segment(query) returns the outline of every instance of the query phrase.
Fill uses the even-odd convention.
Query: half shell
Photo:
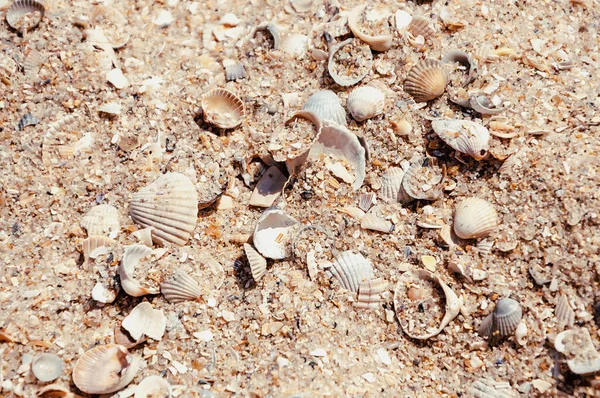
[[[281,126],[272,134],[270,142],[267,148],[276,162],[285,162],[289,173],[296,174],[300,166],[306,161],[311,147],[318,136],[321,129],[321,122],[318,116],[311,112],[303,110],[295,113]]]
[[[257,282],[263,277],[266,272],[267,266],[267,262],[265,258],[251,245],[246,243],[244,246],[244,250],[250,266],[252,275],[255,282]]]
[[[371,230],[377,231],[385,233],[392,233],[395,227],[395,225],[390,221],[384,218],[380,213],[379,205],[369,211],[361,220],[361,228]]]
[[[366,212],[370,209],[372,205],[376,202],[376,194],[372,192],[368,192],[370,193],[365,193],[360,195],[359,198],[359,208]]]
[[[156,289],[142,288],[139,283],[134,277],[134,272],[136,267],[139,263],[139,260],[152,253],[152,249],[146,246],[137,244],[126,247],[124,253],[123,258],[119,266],[118,271],[122,288],[129,296],[137,297],[149,294],[158,294],[160,290]]]
[[[171,387],[169,383],[164,379],[159,376],[153,375],[147,377],[142,380],[136,388],[134,398],[151,398],[155,397],[166,398],[171,398]]]
[[[179,173],[167,173],[133,195],[129,210],[132,220],[143,227],[153,227],[152,236],[154,241],[161,244],[172,243],[179,245],[185,245],[196,226],[198,210],[198,195],[194,185],[188,177]]]
[[[385,102],[385,94],[379,89],[369,86],[362,86],[354,89],[352,91],[349,95],[347,101],[347,107],[352,116],[355,120],[360,122],[383,113]]]
[[[126,18],[113,6],[108,6],[99,4],[94,7],[90,16],[90,24],[96,29],[101,31],[107,39],[110,45],[113,49],[117,49],[126,45],[130,38],[130,34],[128,32],[130,26]]]
[[[371,49],[375,51],[386,51],[391,48],[393,40],[393,35],[391,32],[391,28],[386,20],[372,21],[377,24],[380,30],[382,23],[388,27],[383,29],[388,32],[387,34],[373,35],[367,34],[364,29],[366,24],[370,22],[368,19],[367,13],[365,12],[367,5],[360,5],[351,10],[348,17],[348,26],[354,35],[356,37],[368,44]]]
[[[34,0],[16,0],[11,5],[7,11],[6,15],[6,19],[9,25],[14,29],[21,32],[29,31],[37,26],[41,21],[45,12],[45,8],[43,4]]]
[[[180,271],[176,271],[163,282],[161,283],[161,292],[167,301],[171,303],[177,303],[185,301],[193,301],[198,299],[202,293],[199,283],[186,273]]]
[[[110,344],[108,345],[98,346],[86,352],[78,360],[73,369],[73,380],[76,386],[82,391],[89,394],[106,394],[120,390],[127,386],[135,376],[139,369],[142,362],[140,358],[129,353],[125,347],[120,345]]]
[[[243,101],[236,95],[230,91],[225,89],[218,88],[210,91],[203,96],[201,103],[204,120],[208,123],[224,129],[231,129],[240,125],[245,117],[245,110]]]
[[[331,90],[323,90],[316,92],[309,97],[302,109],[313,113],[321,120],[330,120],[342,125],[346,125],[346,114],[344,109],[341,104],[339,97]]]
[[[166,324],[166,318],[162,310],[155,310],[150,303],[144,301],[136,306],[127,317],[123,318],[122,326],[134,339],[138,340],[144,335],[156,340],[160,340],[165,332]]]
[[[514,334],[522,318],[522,312],[520,304],[515,300],[508,298],[503,298],[497,301],[494,311],[487,316],[482,322],[478,330],[479,334],[485,337],[488,337],[490,344],[494,344],[502,338],[510,336]]]
[[[371,262],[360,254],[357,254],[351,251],[345,251],[336,256],[329,271],[341,284],[345,288],[358,294],[360,285],[363,281],[372,279],[374,272]]]
[[[442,63],[450,63],[454,64],[457,63],[464,67],[467,72],[467,76],[464,83],[463,82],[463,87],[469,84],[474,81],[477,77],[478,73],[478,68],[476,63],[471,56],[467,53],[461,50],[452,50],[444,55],[441,60]]]
[[[441,63],[431,58],[427,58],[413,67],[409,72],[404,83],[404,90],[413,97],[416,102],[426,102],[435,99],[443,94],[448,83],[448,77]]]
[[[434,201],[438,199],[442,196],[446,171],[445,167],[439,167],[437,159],[425,157],[418,160],[410,165],[406,172],[402,181],[402,191],[413,199]]]
[[[498,225],[498,216],[492,204],[482,199],[471,197],[463,200],[457,205],[454,214],[454,230],[457,236],[463,239],[471,239],[484,237],[490,234]]]
[[[52,354],[44,353],[34,358],[31,367],[33,373],[37,379],[43,382],[49,382],[54,380],[58,378],[62,372],[63,368],[63,362],[61,358],[56,355]]]
[[[402,186],[402,181],[404,177],[405,173],[401,168],[397,167],[391,167],[384,172],[381,177],[381,197],[387,201],[393,203],[401,202],[402,198],[402,195],[400,191]]]
[[[378,309],[383,301],[381,294],[385,291],[387,284],[384,279],[380,278],[362,281],[359,286],[357,302],[353,303],[355,307],[361,309]]]
[[[274,259],[283,259],[289,257],[292,253],[291,243],[293,236],[293,229],[299,222],[289,216],[277,207],[273,206],[265,211],[258,220],[254,232],[253,241],[256,248],[264,257]]]
[[[82,252],[86,261],[87,261],[91,258],[94,259],[100,254],[108,252],[108,248],[116,244],[116,241],[110,238],[103,236],[99,236],[95,235],[89,237],[82,242]]]
[[[92,236],[96,235],[101,236],[116,236],[120,228],[120,213],[114,206],[105,204],[92,207],[81,220],[80,225],[88,231],[88,236]]]
[[[433,120],[432,125],[435,132],[444,142],[457,151],[469,155],[478,161],[484,158],[489,148],[489,143],[490,135],[488,129],[477,123],[467,120]]]
[[[600,355],[595,348],[588,329],[584,328],[577,328],[564,331],[557,335],[554,344],[557,351],[564,354],[567,359],[567,363],[571,371],[576,374],[590,374],[600,371]]]
[[[229,81],[234,81],[245,78],[247,74],[243,64],[239,63],[234,63],[226,66],[225,67],[226,80]]]
[[[328,72],[334,81],[341,86],[350,86],[358,83],[370,72],[373,62],[373,56],[368,45],[362,44],[360,40],[356,38],[350,38],[335,45],[330,48],[330,54],[328,62]]]

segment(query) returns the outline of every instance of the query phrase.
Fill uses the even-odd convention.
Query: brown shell
[[[208,123],[220,128],[229,129],[239,126],[242,122],[245,115],[245,110],[243,101],[236,95],[230,91],[225,89],[218,88],[210,91],[203,96],[201,104],[204,115],[204,120]]]
[[[404,83],[404,90],[413,97],[416,102],[424,102],[432,100],[442,95],[448,83],[448,79],[447,74],[440,63],[436,60],[428,58],[415,66],[410,70]]]
[[[412,18],[412,19],[408,27],[408,31],[415,37],[419,36],[423,36],[425,40],[430,40],[436,33],[430,19],[422,16],[416,16]]]

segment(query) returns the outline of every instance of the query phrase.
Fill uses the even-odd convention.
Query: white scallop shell
[[[45,8],[43,4],[34,0],[15,0],[6,12],[6,19],[8,23],[13,29],[23,32],[28,31],[36,27],[41,21],[44,16]],[[39,18],[23,18],[28,14],[37,13],[39,13]],[[27,22],[21,26],[20,22]]]
[[[169,383],[163,378],[159,376],[153,375],[145,378],[138,385],[135,390],[134,398],[151,398],[155,397],[166,398],[171,398],[171,387]]]
[[[106,394],[120,390],[127,386],[135,376],[143,362],[140,358],[129,353],[125,347],[120,345],[110,344],[108,345],[98,346],[86,352],[77,361],[73,369],[73,380],[76,386],[82,391],[89,394]]]
[[[359,5],[350,11],[348,18],[348,26],[354,35],[356,37],[368,44],[373,51],[386,51],[391,48],[393,40],[393,35],[390,28],[390,33],[381,35],[374,36],[364,33],[361,29],[360,22],[364,15],[365,17],[365,10],[368,5]]]
[[[432,125],[435,132],[444,142],[457,151],[469,155],[478,161],[484,158],[489,148],[490,133],[487,128],[477,123],[467,120],[433,120]]]
[[[383,113],[385,102],[385,94],[379,89],[369,86],[361,86],[353,89],[349,95],[347,101],[347,106],[349,111],[355,120],[360,122]]]
[[[559,299],[555,309],[555,315],[557,319],[559,327],[562,330],[566,326],[572,327],[574,323],[575,318],[575,314],[573,310],[570,305],[566,295],[562,294]]]
[[[520,304],[515,300],[508,298],[503,298],[497,301],[494,311],[485,318],[478,329],[478,333],[484,337],[488,337],[490,344],[495,344],[499,339],[513,335],[522,318],[522,312]]]
[[[35,77],[39,71],[40,67],[43,63],[43,59],[41,53],[36,50],[31,50],[24,59],[23,64],[23,70],[26,76],[30,78]],[[33,117],[34,120],[29,122],[30,123],[26,125],[35,125],[40,121],[36,119],[38,118]],[[19,130],[22,129],[20,121],[19,126]],[[35,121],[35,123],[31,122]]]
[[[52,354],[45,353],[35,357],[32,362],[31,366],[32,372],[36,378],[40,381],[45,382],[49,382],[54,380],[58,378],[62,372],[63,368],[63,362],[61,358],[56,355]]]
[[[94,207],[89,210],[80,222],[81,226],[86,229],[88,236],[92,236],[96,235],[103,236],[116,236],[120,228],[120,213],[113,205],[103,204]]]
[[[416,102],[426,102],[434,99],[440,96],[444,93],[448,80],[447,73],[438,61],[430,58],[428,58],[416,65],[410,70],[404,83],[404,90],[413,97]]]
[[[275,206],[266,210],[257,221],[253,236],[253,241],[256,248],[264,257],[274,259],[283,259],[289,257],[292,253],[291,242],[294,228],[299,222],[289,216],[277,207]]]
[[[331,90],[322,90],[312,94],[308,99],[302,109],[314,113],[320,120],[330,120],[342,125],[346,125],[346,114],[344,109],[341,104],[339,97]]]
[[[336,256],[329,271],[341,284],[345,288],[353,292],[358,293],[360,284],[364,281],[372,279],[374,272],[371,262],[360,254],[353,253],[352,251],[344,251]]]
[[[179,173],[167,173],[133,195],[129,210],[132,220],[143,227],[153,227],[152,236],[154,241],[161,244],[172,243],[179,245],[185,245],[196,226],[198,210],[198,195],[194,185],[188,177]]]
[[[250,266],[252,275],[255,282],[259,281],[263,277],[266,272],[267,267],[267,263],[266,259],[262,255],[251,245],[247,243],[244,246],[244,250]]]
[[[564,331],[557,335],[554,344],[556,350],[565,355],[569,368],[573,373],[582,375],[594,373],[600,371],[600,355],[595,348],[588,329],[584,328],[577,328]]]
[[[161,339],[165,331],[166,325],[166,318],[162,310],[154,309],[150,303],[144,301],[136,306],[127,317],[123,318],[122,326],[134,339],[138,340],[144,335],[149,337],[157,341]]]
[[[241,124],[245,116],[244,102],[239,97],[229,90],[218,88],[212,90],[205,94],[202,98],[201,104],[203,112],[203,117],[206,122],[220,128],[227,129],[235,128]]]
[[[94,235],[85,239],[82,243],[82,252],[86,261],[87,261],[91,258],[94,259],[99,255],[108,252],[108,248],[116,244],[116,241],[110,238],[103,236]]]
[[[378,309],[383,301],[381,294],[385,291],[387,284],[384,279],[380,278],[365,280],[359,285],[357,302],[353,303],[355,307],[361,309]]]
[[[402,191],[413,199],[424,200],[437,200],[442,196],[445,177],[445,168],[440,168],[436,159],[424,157],[412,163],[407,170],[402,181]]]
[[[400,202],[402,197],[400,192],[403,180],[405,173],[401,168],[397,167],[390,167],[384,172],[381,177],[381,197],[387,201],[393,203]]]
[[[226,78],[227,81],[234,81],[245,78],[247,74],[243,64],[239,63],[235,63],[225,66],[225,70]]]
[[[159,289],[142,288],[139,283],[134,277],[135,268],[138,264],[140,259],[144,258],[152,252],[152,249],[143,245],[132,245],[125,248],[123,258],[119,266],[118,271],[122,288],[129,296],[137,297],[149,294],[159,294]]]
[[[198,299],[201,295],[202,291],[198,282],[186,273],[180,271],[176,271],[161,283],[161,292],[167,301],[171,303],[177,303],[185,301],[193,301]]]
[[[373,56],[367,45],[361,45],[360,40],[355,38],[350,38],[335,45],[330,48],[330,53],[328,61],[328,72],[334,81],[341,86],[351,86],[361,81],[370,71],[373,61]],[[346,46],[352,44],[360,49],[361,54],[349,54],[350,57],[360,57],[364,63],[365,69],[364,71],[360,71],[352,75],[342,74],[338,73],[335,69],[335,64],[336,54]]]
[[[471,239],[484,237],[490,234],[498,225],[498,215],[492,204],[480,198],[471,197],[462,200],[456,207],[454,214],[454,231],[458,237],[465,239]]]

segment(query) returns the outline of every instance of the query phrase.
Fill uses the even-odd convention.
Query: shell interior
[[[373,56],[368,45],[362,44],[360,40],[356,38],[351,38],[334,45],[330,50],[330,54],[328,62],[328,72],[334,81],[341,86],[351,86],[359,82],[370,72],[373,62]]]
[[[369,45],[372,50],[377,51],[386,51],[391,48],[393,41],[393,35],[387,19],[382,18],[372,22],[377,28],[377,30],[382,30],[386,33],[376,34],[367,34],[365,29],[367,25],[371,25],[366,11],[367,5],[360,5],[351,10],[348,16],[348,26],[354,35],[356,37]]]
[[[204,120],[208,123],[212,124],[219,128],[228,129],[235,128],[241,124],[245,115],[245,110],[243,101],[235,94],[228,90],[218,88],[210,91],[202,97],[202,107],[204,114]]]
[[[557,351],[565,355],[570,370],[576,374],[590,374],[600,371],[600,355],[596,350],[589,332],[587,328],[576,328],[563,331],[557,335],[554,344]]]
[[[155,397],[166,398],[171,398],[171,387],[169,383],[163,378],[159,376],[153,375],[145,378],[139,383],[135,390],[134,398],[151,398]]]
[[[118,271],[122,288],[129,296],[137,297],[149,294],[159,294],[159,289],[142,288],[138,281],[134,277],[134,272],[141,259],[152,253],[152,249],[143,245],[132,245],[125,248],[123,258],[119,266]]]
[[[34,0],[16,0],[11,5],[7,11],[6,15],[6,19],[9,25],[14,29],[23,32],[29,31],[37,26],[41,21],[45,12],[45,8],[43,4]]]
[[[254,232],[253,241],[256,248],[264,257],[274,259],[283,259],[291,256],[291,249],[292,232],[298,222],[275,206],[266,210],[258,220]]]
[[[445,167],[439,168],[437,159],[424,158],[412,163],[406,172],[402,181],[402,187],[405,193],[414,199],[425,200],[437,200],[442,196],[445,177]]]

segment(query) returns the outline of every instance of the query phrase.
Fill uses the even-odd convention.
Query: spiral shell
[[[361,23],[365,15],[365,10],[368,5],[360,5],[351,10],[348,17],[348,26],[354,35],[356,37],[368,44],[371,49],[375,51],[386,51],[391,48],[393,40],[393,36],[391,32],[391,28],[388,27],[390,32],[389,34],[383,34],[374,36],[365,33],[361,28]]]
[[[490,133],[487,128],[477,123],[467,120],[433,120],[432,127],[437,135],[452,148],[459,152],[464,153],[469,155],[478,161],[484,158],[489,148]]]
[[[503,298],[497,301],[494,311],[487,316],[482,322],[478,330],[478,333],[483,336],[488,338],[491,344],[495,344],[499,339],[513,335],[518,326],[521,321],[522,315],[521,305],[515,300],[508,298]]]
[[[179,271],[175,271],[174,273],[161,283],[161,292],[166,299],[171,303],[177,303],[185,301],[192,301],[196,300],[201,296],[202,292],[198,282],[186,273]]]
[[[444,92],[448,82],[448,76],[439,61],[428,58],[413,67],[409,72],[404,83],[404,90],[413,97],[416,102],[427,102],[441,96]]]
[[[360,284],[365,280],[369,280],[373,277],[374,273],[373,267],[370,261],[362,256],[351,251],[344,251],[336,256],[329,271],[340,283],[343,287],[353,292],[358,293]]]
[[[360,40],[356,38],[351,38],[337,44],[330,48],[330,54],[328,62],[328,72],[334,81],[341,86],[351,86],[359,82],[370,72],[373,62],[373,56],[370,49],[366,44],[362,44]]]
[[[311,112],[317,116],[321,120],[330,120],[342,125],[346,125],[346,114],[344,109],[341,104],[339,97],[331,90],[321,90],[311,95],[306,102],[302,110]]]
[[[463,239],[471,239],[484,237],[490,234],[498,225],[498,215],[492,204],[482,199],[471,197],[463,200],[457,205],[454,214],[454,230],[457,236]]]
[[[34,0],[16,0],[11,5],[7,11],[6,16],[7,23],[14,29],[21,32],[26,32],[36,27],[41,21],[45,12],[45,8],[43,4]],[[34,18],[23,18],[29,14],[33,14],[39,12],[39,16],[34,15]]]
[[[243,101],[236,95],[230,91],[225,89],[218,88],[210,91],[203,96],[201,103],[204,120],[208,123],[224,129],[231,129],[240,125],[245,117],[245,110]]]
[[[82,219],[80,225],[87,230],[89,236],[105,236],[116,235],[120,228],[120,213],[113,205],[103,204],[91,208]]]
[[[347,102],[348,110],[356,121],[360,122],[383,113],[385,102],[385,94],[379,89],[369,86],[363,86],[353,89],[348,97]]]

